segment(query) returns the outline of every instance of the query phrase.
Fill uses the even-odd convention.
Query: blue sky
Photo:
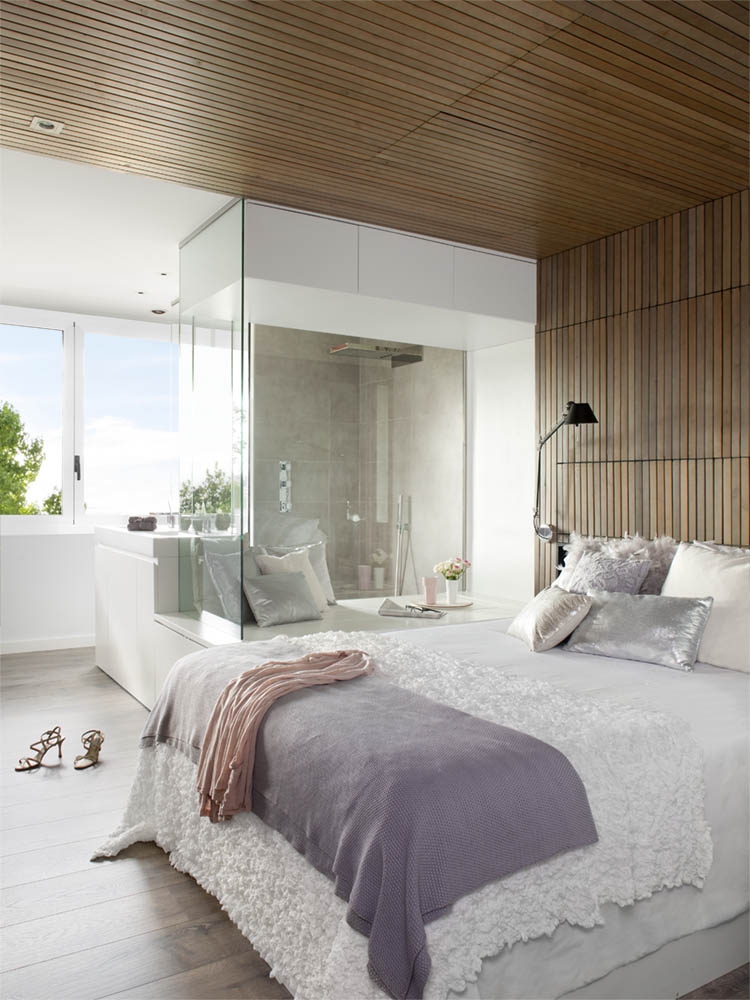
[[[85,499],[89,512],[165,510],[176,501],[179,486],[177,472],[177,398],[178,346],[165,342],[92,333],[84,335],[84,467]],[[0,401],[9,401],[19,412],[29,434],[44,439],[46,460],[38,479],[28,491],[29,500],[39,502],[61,484],[62,372],[62,331],[0,325]]]

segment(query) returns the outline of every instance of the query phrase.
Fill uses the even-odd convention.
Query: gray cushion
[[[591,590],[597,590],[637,594],[648,572],[650,565],[649,560],[630,558],[623,559],[609,557],[600,552],[585,552],[572,572],[566,590],[577,593],[586,593]]]
[[[244,578],[244,588],[246,597],[259,626],[264,627],[302,621],[320,620],[322,616],[318,610],[303,572],[294,572],[259,576],[252,578]]]
[[[520,639],[525,642],[531,651],[540,652],[552,648],[562,642],[576,627],[589,611],[592,602],[591,598],[583,594],[569,593],[557,587],[551,587],[538,593],[522,610],[508,628],[508,634]]]
[[[190,539],[193,599],[194,608],[200,613],[205,611],[220,616],[225,615],[216,584],[212,577],[206,556],[208,552],[218,555],[229,555],[233,553],[239,557],[240,543],[239,536],[225,536],[220,537],[198,536]]]
[[[205,562],[220,608],[219,615],[236,624],[250,621],[252,616],[242,588],[240,569],[240,550],[222,554],[207,549],[204,553]],[[204,610],[209,610],[204,604]],[[218,613],[212,609],[211,613]]]
[[[592,605],[588,614],[571,635],[566,646],[569,651],[649,662],[688,671],[693,669],[702,635],[710,614],[713,598],[684,598],[591,591]]]
[[[280,556],[303,549],[307,552],[313,570],[321,586],[328,605],[333,605],[337,603],[333,589],[327,564],[326,541],[319,541],[301,545],[258,545],[253,547],[252,551],[261,554]]]

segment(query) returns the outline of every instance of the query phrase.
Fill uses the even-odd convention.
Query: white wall
[[[91,530],[85,532],[70,530],[63,533],[23,534],[4,534],[0,541],[0,651],[5,654],[35,650],[70,648],[93,645],[95,629],[94,576],[94,536]]]
[[[472,592],[480,596],[530,599],[534,593],[533,570],[534,537],[532,519],[535,466],[535,415],[534,336],[521,341],[471,352],[468,356],[468,446],[469,498],[468,550],[472,566],[470,585]]]

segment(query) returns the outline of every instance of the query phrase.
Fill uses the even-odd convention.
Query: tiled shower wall
[[[417,577],[431,572],[434,562],[461,553],[464,519],[464,352],[425,348],[423,361],[392,369],[389,361],[329,356],[329,347],[342,342],[342,336],[263,326],[254,326],[254,501],[257,514],[279,512],[279,460],[291,461],[292,516],[315,518],[328,537],[327,553],[334,589],[339,597],[358,596],[357,566],[371,562],[371,555],[378,547],[391,555],[386,567],[386,591],[392,592],[396,539],[396,506],[399,493],[412,494],[412,547]],[[415,575],[410,557],[404,592],[415,591]]]
[[[422,361],[394,368],[388,362],[368,361],[360,367],[360,488],[365,521],[363,525],[364,563],[375,549],[382,548],[391,555],[387,570],[387,582],[392,585],[396,552],[397,496],[411,496],[411,546],[404,583],[404,594],[418,592],[422,575],[431,575],[435,562],[462,554],[464,519],[464,353],[456,350],[425,348]]]

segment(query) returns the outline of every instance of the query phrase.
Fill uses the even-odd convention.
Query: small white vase
[[[450,605],[454,605],[458,603],[458,588],[459,580],[446,579],[446,604]]]
[[[385,568],[382,566],[374,566],[372,572],[373,585],[374,589],[379,590],[384,589],[385,575]]]

